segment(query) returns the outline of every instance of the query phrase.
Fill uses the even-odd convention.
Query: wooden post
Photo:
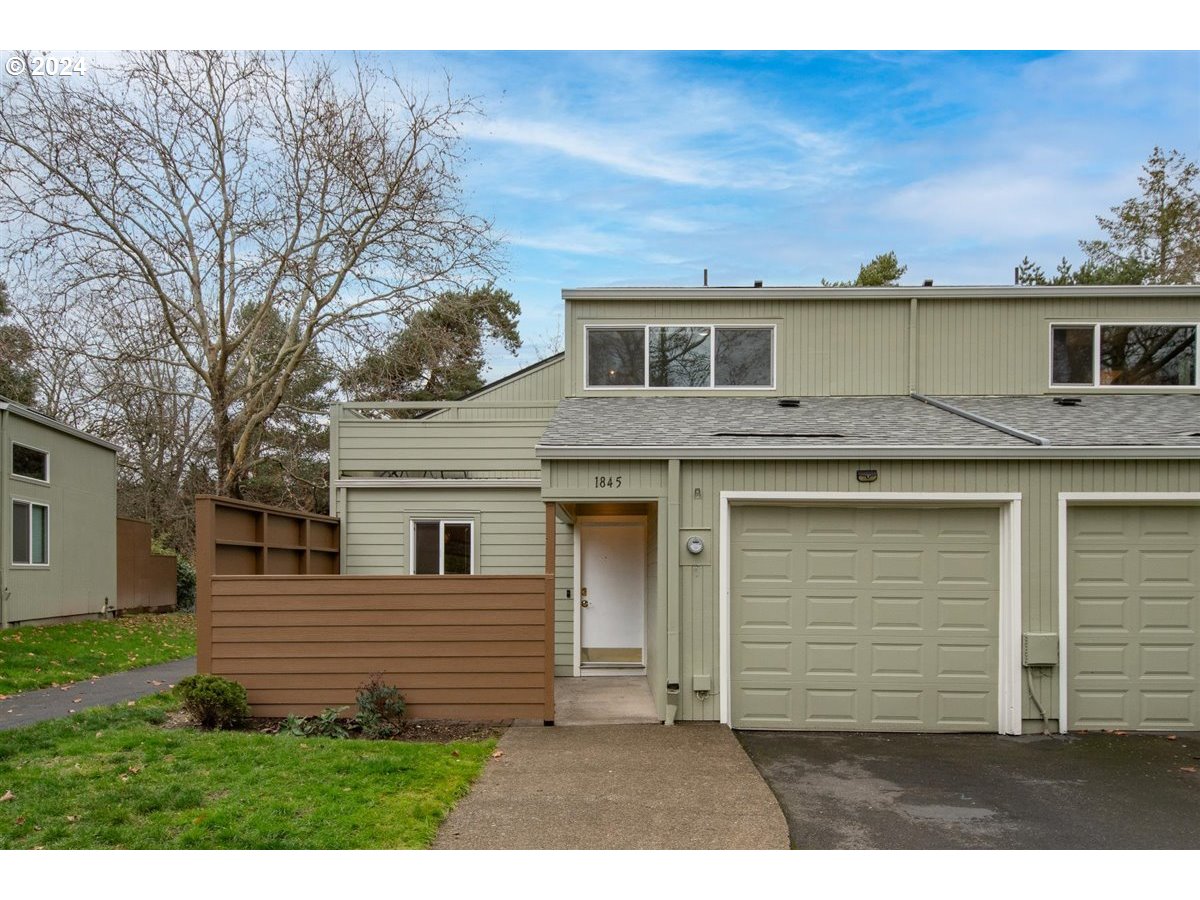
[[[215,572],[215,552],[216,546],[215,523],[215,500],[209,497],[197,497],[195,509],[196,536],[195,553],[196,587],[197,669],[197,673],[211,673],[212,665],[212,579]]]
[[[545,502],[545,629],[544,667],[545,698],[544,725],[553,725],[555,716],[554,687],[555,592],[556,560],[556,502]]]

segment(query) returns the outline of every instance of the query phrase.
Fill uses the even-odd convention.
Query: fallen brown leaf
[[[146,682],[154,686],[160,686],[165,683],[161,680],[150,680]]]
[[[131,700],[127,702],[126,706],[131,707],[135,705],[135,701]]]
[[[500,758],[504,755],[504,751],[497,749],[491,754],[492,758]]]
[[[1191,773],[1197,773],[1197,767],[1191,766],[1183,766],[1185,767],[1180,767],[1180,771]]]
[[[6,790],[4,794],[0,796],[0,802],[7,802],[12,801],[15,797],[11,790]]]
[[[82,702],[83,701],[83,697],[78,697],[74,699],[70,702],[77,704]]]
[[[454,750],[451,752],[451,756],[455,758],[459,758],[460,754],[458,750]]]
[[[1165,738],[1169,741],[1173,741],[1177,740],[1177,736],[1172,734],[1173,735],[1169,735]]]
[[[66,820],[73,823],[79,821],[79,816],[75,815],[67,815]]]
[[[25,816],[19,816],[14,820],[14,824],[19,826],[25,824],[26,820]]]

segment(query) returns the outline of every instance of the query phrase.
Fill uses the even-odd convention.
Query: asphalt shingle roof
[[[727,448],[833,446],[1021,446],[1026,442],[904,396],[873,397],[803,397],[796,408],[780,407],[778,398],[616,397],[563,399],[540,440],[541,447],[611,447],[697,446]]]
[[[570,397],[561,402],[538,444],[543,448],[568,447],[700,447],[750,451],[756,447],[924,447],[1033,448],[1035,444],[907,396],[798,398],[796,407],[783,407],[775,397]],[[1045,446],[1079,447],[1096,446],[1200,446],[1200,395],[1088,395],[1076,406],[1061,406],[1050,396],[938,396],[936,400],[1042,439]]]
[[[1109,395],[1088,393],[1079,397],[1080,404],[1076,406],[1058,405],[1051,396],[940,396],[935,398],[964,410],[1043,438],[1052,446],[1200,446],[1200,394],[1171,394]]]

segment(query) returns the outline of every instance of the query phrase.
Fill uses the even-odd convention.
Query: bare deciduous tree
[[[464,210],[458,177],[458,122],[473,111],[469,101],[413,91],[368,62],[355,58],[339,69],[330,59],[254,53],[148,52],[124,55],[116,65],[87,78],[8,78],[0,86],[0,250],[55,278],[52,302],[82,304],[131,326],[127,338],[153,321],[141,346],[120,350],[147,364],[183,368],[197,380],[209,405],[218,490],[237,496],[267,425],[311,349],[323,343],[362,348],[438,291],[495,274],[497,255],[489,224]]]

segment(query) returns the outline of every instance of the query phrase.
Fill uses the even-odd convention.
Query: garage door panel
[[[791,594],[777,595],[763,595],[746,592],[743,596],[743,602],[739,608],[737,625],[744,628],[762,628],[777,627],[790,628],[792,621],[793,598]]]
[[[886,597],[872,596],[869,600],[871,608],[870,627],[873,632],[903,630],[924,630],[927,604],[921,596],[903,597],[890,596]]]
[[[1200,643],[1197,639],[1200,597],[1200,508],[1184,506],[1139,507],[1135,506],[1099,507],[1072,507],[1068,517],[1068,719],[1071,728],[1183,729],[1200,727]]]
[[[749,535],[740,508],[735,508],[731,565],[732,710],[735,727],[903,731],[995,731],[998,717],[999,517],[996,509],[867,508],[849,509],[772,507],[746,515],[761,536]],[[786,625],[779,605],[783,591],[766,590],[758,571],[765,548],[803,561],[792,569],[790,618]]]
[[[1139,605],[1141,616],[1141,631],[1146,632],[1185,632],[1195,635],[1200,606],[1195,601],[1195,594],[1177,597],[1148,596],[1143,594]]]
[[[971,597],[955,596],[951,597],[939,596],[937,600],[937,629],[943,632],[990,632],[995,630],[996,611],[990,596]]]
[[[859,615],[860,605],[856,595],[844,595],[842,596],[805,596],[801,600],[805,610],[803,621],[807,630],[827,629],[856,630],[859,626]]]

